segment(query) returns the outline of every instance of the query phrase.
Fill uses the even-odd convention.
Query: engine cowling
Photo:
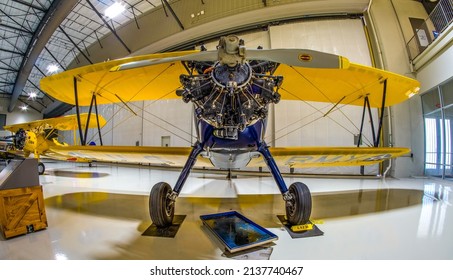
[[[195,112],[197,117],[207,122],[215,128],[214,134],[218,137],[229,139],[238,139],[238,131],[242,131],[248,126],[256,122],[257,120],[266,118],[268,113],[268,105],[271,103],[278,103],[280,99],[280,95],[276,90],[281,83],[283,78],[279,76],[273,76],[256,72],[253,66],[249,63],[239,64],[233,67],[223,64],[218,63],[211,67],[206,69],[203,74],[197,75],[181,75],[180,80],[185,90],[178,92],[185,102],[193,102],[195,105]],[[255,64],[259,66],[258,70],[263,71],[263,65]]]
[[[24,149],[27,136],[27,134],[25,130],[21,128],[14,134],[13,143],[14,143],[14,147],[18,150],[22,150]]]

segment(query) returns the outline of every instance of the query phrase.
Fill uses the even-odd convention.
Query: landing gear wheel
[[[45,166],[42,162],[38,162],[38,173],[39,175],[43,175],[45,171]]]
[[[292,197],[292,199],[286,201],[286,213],[287,219],[291,225],[299,225],[308,223],[311,213],[312,207],[312,203],[311,194],[308,187],[304,183],[296,182],[291,184],[288,190]]]
[[[167,227],[171,225],[173,220],[175,204],[169,197],[172,193],[170,185],[164,182],[159,182],[153,186],[150,193],[149,204],[149,210],[151,219],[157,227]]]

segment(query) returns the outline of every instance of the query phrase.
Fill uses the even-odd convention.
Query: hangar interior
[[[288,183],[301,181],[308,185],[313,195],[313,219],[319,220],[324,236],[293,239],[283,229],[276,216],[284,212],[283,202],[272,178],[265,172],[256,169],[240,170],[231,181],[226,179],[226,173],[212,170],[199,170],[192,172],[178,201],[176,213],[188,215],[176,237],[171,239],[142,236],[151,222],[148,216],[148,197],[152,184],[165,180],[174,185],[179,170],[136,165],[96,163],[93,168],[85,164],[45,160],[46,172],[41,177],[49,226],[46,230],[10,239],[0,239],[0,259],[223,259],[227,258],[286,259],[451,259],[453,250],[451,214],[452,133],[449,114],[453,92],[453,71],[450,65],[453,60],[452,31],[453,4],[451,0],[299,0],[262,1],[184,0],[122,0],[125,9],[118,17],[110,18],[103,13],[115,0],[95,0],[6,0],[0,6],[0,63],[0,114],[7,125],[77,113],[76,108],[53,99],[40,89],[39,80],[53,73],[118,58],[161,52],[206,48],[214,51],[220,36],[233,33],[243,38],[248,49],[306,48],[345,56],[352,62],[383,69],[416,79],[421,83],[420,93],[402,103],[385,109],[382,146],[411,148],[410,154],[371,166],[299,169],[280,167]],[[191,147],[197,137],[193,122],[193,108],[179,99],[166,100],[129,102],[127,108],[121,103],[99,105],[99,114],[109,121],[101,130],[103,145]],[[325,116],[332,103],[283,100],[271,107],[265,139],[271,147],[300,146],[356,146],[363,108],[347,104]],[[239,211],[280,237],[272,246],[245,254],[227,255],[202,225],[198,216],[230,210]],[[59,133],[59,141],[78,145],[77,130]],[[362,147],[372,146],[372,122],[364,127]],[[99,133],[90,129],[87,139],[99,145]],[[379,110],[373,108],[372,117],[378,120]],[[80,107],[81,112],[88,112],[90,108]],[[3,137],[11,134],[7,131],[1,131]]]

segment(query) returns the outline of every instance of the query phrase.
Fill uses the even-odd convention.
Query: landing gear
[[[168,183],[162,182],[155,184],[150,192],[149,205],[149,211],[152,222],[159,228],[171,227],[175,211],[175,203],[190,172],[196,161],[197,157],[203,149],[201,144],[197,142],[194,146],[178,179],[173,190]],[[258,146],[258,150],[263,156],[281,192],[285,202],[286,214],[288,222],[293,225],[299,225],[308,223],[311,214],[312,206],[312,201],[311,194],[308,188],[305,184],[297,182],[292,184],[288,189],[276,164],[265,143],[263,142]]]
[[[293,225],[299,225],[308,223],[311,213],[312,205],[311,194],[308,188],[305,184],[298,182],[292,184],[288,189],[278,168],[265,142],[262,142],[258,147],[258,151],[262,154],[269,169],[273,177],[279,188],[285,202],[286,214],[288,222]]]
[[[172,190],[169,184],[163,182],[159,182],[153,186],[150,193],[149,204],[149,208],[150,216],[154,224],[158,227],[167,227],[171,225],[173,220],[175,208],[175,202],[172,198]]]
[[[286,214],[288,222],[293,225],[302,225],[308,223],[311,213],[312,207],[312,203],[311,194],[308,187],[304,183],[296,182],[291,184],[288,191],[290,198],[286,202]]]
[[[173,190],[171,189],[170,185],[164,182],[161,182],[154,185],[150,193],[149,204],[149,210],[151,219],[156,226],[161,228],[171,226],[173,219],[176,199],[181,191],[184,184],[190,173],[190,171],[196,162],[197,157],[203,149],[202,143],[196,142],[180,174]]]
[[[39,175],[43,175],[45,171],[45,166],[42,162],[38,162],[38,173]]]

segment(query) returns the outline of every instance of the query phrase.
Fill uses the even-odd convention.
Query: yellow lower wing
[[[58,159],[64,158],[71,161],[95,161],[110,162],[129,163],[146,164],[168,166],[183,166],[185,163],[190,153],[191,149],[190,147],[151,147],[129,146],[55,146],[50,148],[50,151],[45,155]],[[200,157],[197,162],[197,166],[202,167],[212,167],[212,164],[206,159]]]
[[[401,156],[410,152],[409,148],[365,148],[343,147],[289,147],[287,148],[269,148],[277,164],[277,165],[297,168],[362,165],[372,165],[383,161],[387,159]],[[59,159],[63,159],[77,161],[97,161],[112,162],[135,163],[169,166],[183,166],[189,156],[191,149],[190,147],[147,147],[125,146],[54,146],[46,155]],[[253,158],[247,166],[254,167],[266,166],[262,156],[258,158]],[[208,158],[198,157],[196,167],[213,167]]]
[[[378,163],[391,158],[395,158],[409,153],[410,149],[406,148],[388,147],[379,148],[335,147],[289,147],[285,148],[269,148],[278,166],[287,166],[297,168],[326,167],[335,166],[351,166],[370,165]],[[262,157],[251,160],[248,166],[254,167],[266,165],[264,164]]]

